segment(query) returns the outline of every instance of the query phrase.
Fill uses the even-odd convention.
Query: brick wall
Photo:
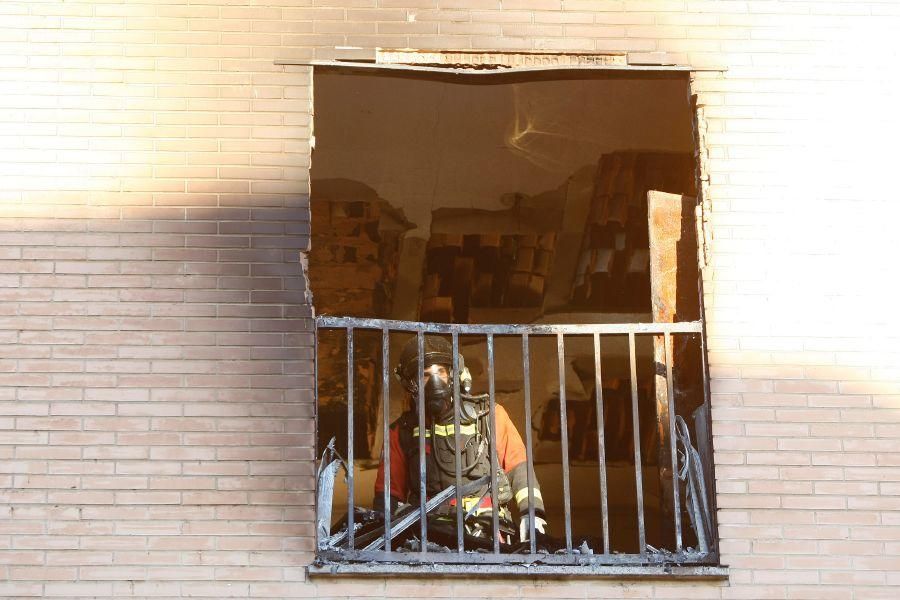
[[[900,356],[893,306],[894,142],[898,137],[895,32],[900,24],[896,2],[619,0],[433,0],[127,2],[9,0],[0,4],[0,211],[0,353],[0,596],[309,597],[434,597],[895,598],[900,581]],[[683,64],[727,66],[727,72],[698,74],[694,84],[707,120],[710,217],[714,236],[706,292],[723,562],[732,566],[729,582],[553,581],[384,580],[305,581],[304,565],[312,558],[311,337],[299,252],[307,246],[311,76],[307,67],[276,67],[275,58],[332,58],[335,46],[666,52]]]

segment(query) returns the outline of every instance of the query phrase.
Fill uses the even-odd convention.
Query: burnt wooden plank
[[[697,279],[698,275],[694,215],[695,197],[651,191],[648,194],[648,219],[649,225],[651,298],[653,322],[668,323],[699,317],[699,300],[697,296]],[[656,423],[657,455],[660,483],[660,508],[662,513],[660,537],[667,544],[676,538],[677,503],[674,473],[676,467],[671,423],[676,412],[674,391],[668,388],[674,383],[669,374],[673,371],[679,371],[685,358],[684,354],[675,351],[674,335],[658,336],[654,337],[654,380],[656,407]]]

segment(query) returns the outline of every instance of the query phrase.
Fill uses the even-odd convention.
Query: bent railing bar
[[[562,459],[565,538],[567,553],[572,553],[571,507],[569,469],[569,446],[567,418],[565,362],[565,351],[564,334],[557,333],[557,350],[559,382],[560,424]]]
[[[382,332],[382,403],[383,407],[382,413],[383,425],[382,429],[383,441],[383,457],[384,489],[383,493],[384,505],[384,523],[385,551],[391,551],[391,538],[390,534],[391,526],[391,467],[390,444],[390,416],[389,361],[389,329],[383,327]]]
[[[455,486],[452,485],[437,493],[429,499],[425,506],[426,514],[430,513],[441,505],[455,494]],[[420,515],[419,511],[413,511],[407,513],[398,520],[391,534],[391,538],[395,538],[420,519]],[[485,476],[475,481],[467,484],[467,490],[477,490],[478,487],[485,484],[488,478]],[[366,551],[377,551],[378,547],[382,545],[383,541],[379,538],[369,543],[363,550]],[[390,554],[398,554],[402,556],[404,553],[396,552]]]
[[[427,546],[427,529],[426,506],[427,499],[426,484],[426,438],[427,434],[425,418],[424,388],[421,375],[424,371],[424,331],[417,331],[417,351],[418,373],[416,374],[418,395],[417,403],[418,409],[419,447],[420,521],[421,543],[421,553],[424,555],[428,553]]]
[[[642,472],[640,429],[636,367],[635,333],[628,333],[632,405],[632,417],[634,452],[636,484],[636,495],[638,515],[638,531],[639,549],[641,556],[646,553],[645,521]]]
[[[498,460],[496,443],[496,411],[495,388],[494,359],[494,343],[493,334],[487,333],[486,340],[488,370],[489,414],[490,432],[489,439],[491,470],[490,484],[491,488],[492,528],[493,550],[494,554],[500,554],[499,523],[499,516],[500,508],[498,500],[497,480]]]
[[[707,420],[707,433],[704,437],[701,448],[705,449],[704,458],[708,459],[704,470],[704,477],[708,483],[706,487],[707,497],[707,502],[710,507],[710,523],[711,531],[716,531],[717,527],[716,494],[716,483],[712,468],[713,462],[712,458],[713,446],[710,427],[711,423]],[[701,322],[701,329],[699,333],[701,358],[703,393],[703,405],[709,408],[711,403],[709,384],[709,365],[707,351],[707,330],[705,323]],[[703,276],[699,276],[698,281],[698,292],[701,304],[701,314],[705,313]],[[710,533],[709,550],[718,556],[718,537]],[[710,414],[708,409],[706,413],[708,420]],[[702,444],[698,437],[697,444]]]
[[[347,475],[348,497],[348,546],[352,551],[354,547],[355,535],[355,527],[354,468],[354,371],[353,367],[354,359],[353,334],[353,327],[349,326],[347,330],[347,400],[348,440],[347,457],[348,471]]]
[[[679,486],[677,447],[677,441],[675,429],[675,423],[676,409],[675,404],[673,374],[674,348],[672,337],[669,333],[664,333],[664,340],[666,375],[668,401],[669,437],[671,448],[671,463],[673,486],[673,503],[676,552],[680,552],[683,546]]]
[[[314,440],[316,440],[316,455],[322,448],[318,448],[319,432],[319,367],[319,337],[318,324],[313,330],[314,370],[314,379],[313,383],[314,393]],[[316,544],[318,548],[322,542],[318,525],[317,527]],[[320,493],[319,484],[319,477],[316,477],[315,492],[317,499]],[[319,515],[318,501],[316,510],[317,524]],[[317,471],[321,468],[321,461],[316,467]],[[328,526],[332,524],[329,521]]]
[[[453,404],[453,416],[454,430],[453,434],[454,446],[456,501],[456,514],[457,546],[459,554],[464,552],[464,514],[462,486],[461,440],[460,421],[460,394],[459,347],[458,332],[453,332],[451,336],[452,344]],[[437,441],[432,433],[432,450]]]
[[[701,321],[661,323],[614,323],[592,324],[461,324],[433,323],[352,317],[316,316],[317,327],[336,328],[353,327],[357,329],[380,329],[387,328],[394,331],[418,332],[449,335],[455,332],[463,335],[492,333],[496,335],[555,335],[560,333],[568,335],[589,335],[595,333],[607,335],[622,335],[630,333],[643,334],[684,333],[700,333],[702,329]]]
[[[601,370],[601,346],[599,333],[594,333],[593,338],[594,346],[595,392],[598,451],[598,462],[600,481],[602,529],[604,544],[604,554],[610,554],[608,507],[608,494],[605,449],[605,432],[604,409]]]
[[[528,333],[523,333],[522,338],[523,366],[523,386],[525,415],[526,455],[526,477],[529,505],[528,509],[529,523],[529,541],[531,555],[536,553],[535,517],[534,500],[534,483],[535,479],[533,457],[532,422],[531,403],[530,358]]]

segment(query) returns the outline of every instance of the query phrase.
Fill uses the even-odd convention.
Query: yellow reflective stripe
[[[515,502],[518,504],[527,499],[528,497],[528,487],[518,490],[515,494]],[[540,490],[537,488],[533,488],[533,496],[535,500],[543,500]]]
[[[453,436],[455,429],[453,424],[443,425],[437,424],[434,429],[434,435],[445,437]],[[461,435],[474,435],[476,432],[476,427],[474,423],[469,425],[461,425],[460,430]],[[419,427],[413,427],[413,437],[419,437]],[[426,430],[426,438],[432,436],[432,430]]]
[[[435,435],[445,437],[451,436],[455,435],[455,429],[453,424],[444,425],[436,424],[434,430]],[[476,428],[475,424],[471,424],[467,425],[461,425],[460,430],[461,435],[474,435],[476,432]]]

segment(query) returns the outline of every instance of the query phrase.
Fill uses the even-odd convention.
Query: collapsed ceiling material
[[[633,302],[610,302],[584,279],[609,279],[605,288],[631,288],[631,298],[645,289],[647,251],[640,249],[641,207],[628,208],[618,226],[635,233],[627,239],[610,230],[611,242],[601,247],[586,235],[584,219],[599,223],[609,212],[599,199],[625,181],[644,180],[648,188],[689,194],[682,186],[659,187],[641,164],[611,171],[605,167],[619,156],[642,163],[660,156],[680,156],[681,164],[690,164],[692,141],[686,78],[609,78],[590,75],[526,79],[498,85],[463,85],[411,77],[365,76],[316,72],[316,148],[312,163],[313,253],[326,259],[309,265],[315,306],[320,313],[464,321],[534,321],[546,313],[565,313],[572,301],[594,311],[647,312],[645,305]],[[469,269],[464,258],[440,273],[427,270],[428,257],[441,242],[440,238],[466,241],[460,254],[476,263]],[[378,220],[378,231],[337,224],[342,211],[322,204],[373,202],[370,221]],[[488,245],[499,236],[504,266],[484,264],[469,252],[475,235]],[[528,261],[531,246],[524,236],[554,237],[551,263],[546,252]],[[339,280],[351,281],[359,293],[334,293]],[[693,180],[690,166],[675,177],[675,181]],[[440,276],[439,291],[434,291],[434,274]],[[646,191],[632,184],[635,198]],[[484,308],[507,308],[499,314]]]
[[[509,209],[515,197],[531,198],[558,187],[583,166],[595,167],[602,154],[623,150],[691,152],[692,138],[686,79],[618,80],[584,78],[491,85],[462,85],[403,77],[316,74],[315,126],[317,143],[312,163],[313,197],[320,179],[344,179],[363,183],[404,213],[417,227],[415,234],[427,238],[432,212],[446,207],[493,211]]]

